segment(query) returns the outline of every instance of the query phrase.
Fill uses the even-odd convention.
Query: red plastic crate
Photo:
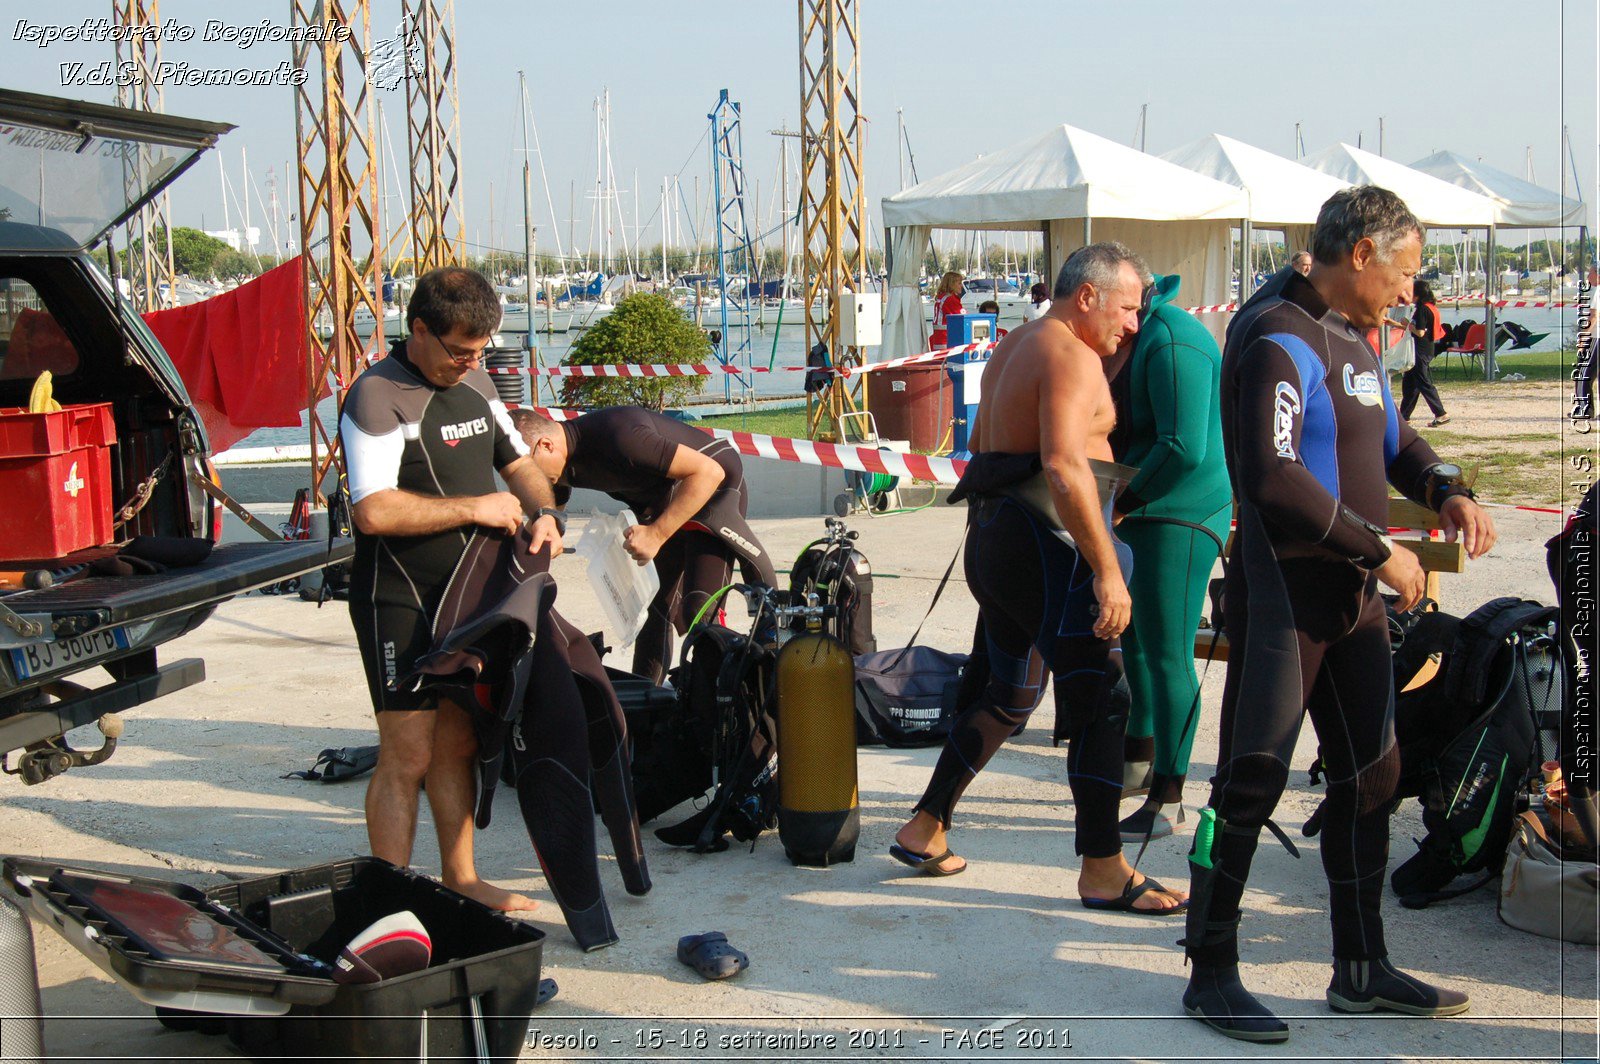
[[[77,550],[110,542],[114,536],[110,448],[116,441],[111,404],[84,404],[65,407],[59,412],[33,414],[21,408],[0,408],[0,506],[6,517],[0,524],[0,561],[60,558]]]

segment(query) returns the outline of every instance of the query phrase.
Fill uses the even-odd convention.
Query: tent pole
[[[1488,228],[1488,233],[1486,242],[1487,262],[1485,291],[1486,309],[1485,334],[1485,380],[1492,382],[1497,377],[1495,351],[1496,309],[1494,305],[1499,287],[1499,272],[1496,260],[1496,229],[1492,223]]]
[[[1092,241],[1092,230],[1091,219],[1086,216],[1083,220],[1083,246],[1088,246]]]
[[[1251,221],[1247,218],[1241,220],[1242,249],[1240,259],[1240,272],[1239,299],[1241,306],[1254,292],[1253,245],[1253,227]]]

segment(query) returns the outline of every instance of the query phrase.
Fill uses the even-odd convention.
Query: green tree
[[[256,256],[224,246],[214,257],[211,268],[213,276],[221,280],[232,280],[252,278],[264,271]]]
[[[708,337],[662,294],[638,292],[621,300],[612,312],[592,326],[570,349],[564,365],[590,365],[656,363],[704,363],[712,352]],[[596,407],[637,405],[656,410],[683,402],[700,390],[704,377],[672,378],[565,378],[561,395],[564,404]]]
[[[174,227],[172,231],[172,243],[174,268],[178,273],[198,277],[212,277],[215,262],[220,253],[231,250],[228,244],[201,231],[186,227]],[[161,247],[166,239],[164,231],[158,229],[152,237]]]

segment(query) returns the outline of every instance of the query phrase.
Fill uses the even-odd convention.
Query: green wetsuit
[[[1204,526],[1225,543],[1230,527],[1232,494],[1224,457],[1220,417],[1220,350],[1209,332],[1192,316],[1174,304],[1180,277],[1157,276],[1150,307],[1143,315],[1133,354],[1112,386],[1119,420],[1111,441],[1118,461],[1141,469],[1114,505],[1125,517],[1116,532],[1134,551],[1132,622],[1122,637],[1125,667],[1134,703],[1127,734],[1155,736],[1154,772],[1167,777],[1184,777],[1198,722],[1189,720],[1198,689],[1193,653],[1194,638],[1219,546],[1205,533],[1158,519],[1174,519]]]

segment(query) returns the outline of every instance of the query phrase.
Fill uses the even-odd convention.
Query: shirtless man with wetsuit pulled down
[[[531,410],[512,411],[512,419],[539,469],[552,481],[557,502],[564,507],[573,487],[600,491],[628,505],[641,523],[626,531],[626,549],[639,565],[656,564],[661,586],[636,642],[632,671],[660,684],[670,663],[672,629],[683,635],[706,602],[729,582],[733,560],[738,559],[745,582],[776,587],[777,577],[766,551],[745,520],[748,505],[740,458],[732,445],[670,417],[639,407],[615,407],[587,413],[573,422],[557,423]]]
[[[1123,855],[1118,820],[1126,710],[1112,695],[1121,671],[1116,639],[1129,623],[1131,553],[1111,532],[1111,504],[1117,475],[1108,438],[1116,416],[1102,364],[1136,330],[1147,271],[1134,253],[1119,243],[1100,243],[1080,249],[1063,265],[1048,313],[1012,331],[988,363],[972,446],[974,454],[952,499],[970,499],[964,569],[985,629],[991,677],[981,699],[956,720],[915,815],[897,834],[891,855],[927,874],[952,875],[966,867],[946,842],[954,806],[965,788],[1037,704],[1047,665],[1054,679],[1058,726],[1068,743],[1068,779],[1076,807],[1076,852],[1084,859],[1077,886],[1085,907],[1167,915],[1183,911],[1185,897],[1134,871]]]

